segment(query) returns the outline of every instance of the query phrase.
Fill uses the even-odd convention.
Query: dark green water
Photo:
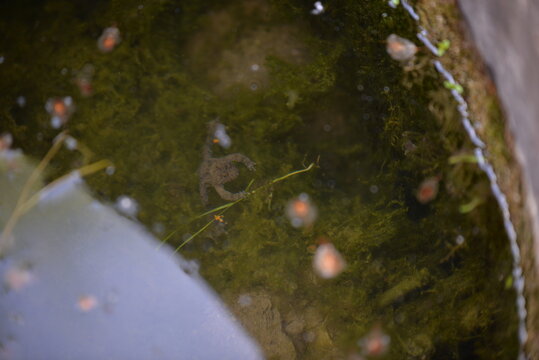
[[[386,359],[514,359],[518,350],[513,292],[510,286],[511,260],[497,206],[488,193],[488,182],[473,163],[448,164],[449,157],[473,149],[460,126],[454,103],[422,51],[417,56],[417,68],[406,71],[385,52],[385,38],[393,32],[413,40],[415,26],[402,10],[394,11],[383,1],[333,1],[322,15],[311,15],[312,2],[276,1],[162,1],[135,3],[128,1],[59,1],[0,4],[0,88],[0,131],[12,132],[16,146],[40,159],[59,131],[52,128],[44,105],[49,97],[73,95],[77,109],[65,127],[87,149],[82,152],[64,150],[55,159],[48,174],[49,180],[87,163],[105,158],[115,163],[114,175],[94,174],[86,180],[99,198],[112,202],[120,195],[132,196],[140,205],[139,219],[159,237],[176,247],[206,224],[212,217],[192,218],[224,203],[211,189],[209,208],[202,205],[197,174],[209,121],[219,117],[232,139],[232,147],[224,152],[214,146],[216,156],[239,151],[258,163],[255,174],[240,166],[240,177],[225,187],[235,192],[243,189],[254,178],[253,189],[315,161],[317,168],[263,188],[225,212],[225,226],[215,223],[180,250],[184,256],[200,261],[200,272],[234,310],[271,357],[312,359],[343,358],[362,351],[356,342],[378,326],[392,339]],[[349,263],[344,273],[329,281],[317,278],[312,269],[312,249],[322,237],[330,240]],[[286,203],[304,191],[318,207],[319,218],[310,229],[293,229],[285,215]],[[96,42],[103,29],[114,24],[121,30],[122,42],[113,52],[99,53]],[[421,181],[434,175],[441,178],[437,199],[421,205],[414,196]],[[87,63],[94,65],[93,96],[83,98],[73,80],[77,72]],[[458,208],[476,198],[482,203],[471,212],[461,213]],[[247,311],[237,304],[241,295],[252,300],[252,310]],[[15,100],[22,95],[27,103],[21,107]],[[458,236],[465,242],[457,247]]]

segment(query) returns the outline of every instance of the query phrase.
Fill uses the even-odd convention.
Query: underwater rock
[[[259,342],[264,351],[267,358],[284,359],[296,359],[296,352],[293,343],[283,330],[282,325],[282,319],[279,310],[273,306],[270,296],[260,292],[248,294],[250,300],[247,306],[235,302],[235,306],[232,307],[233,311],[245,327]],[[242,294],[243,298],[248,295]]]
[[[287,333],[294,336],[302,333],[305,327],[305,321],[299,318],[295,318],[286,325],[285,330]]]
[[[406,345],[406,349],[409,355],[413,356],[415,358],[427,359],[432,354],[433,350],[433,344],[431,339],[427,335],[423,334],[420,334],[407,341]]]
[[[259,29],[247,35],[237,43],[237,48],[232,50],[224,50],[221,61],[217,65],[214,72],[217,83],[215,90],[218,94],[225,94],[229,87],[236,84],[241,84],[252,90],[266,89],[270,82],[270,73],[265,61],[268,56],[275,56],[288,62],[295,64],[301,64],[305,62],[305,46],[298,39],[299,37],[297,29],[291,26],[284,26],[267,29]],[[258,65],[258,70],[253,71],[253,64]],[[252,87],[255,83],[256,88]]]
[[[247,32],[238,32],[237,24],[233,16],[234,12],[238,10],[233,6],[219,11],[212,11],[204,17],[204,25],[199,33],[195,34],[188,46],[187,52],[193,60],[197,70],[208,74],[215,83],[214,92],[222,96],[231,96],[229,89],[235,85],[241,85],[253,91],[266,90],[270,84],[270,70],[266,64],[267,57],[274,56],[293,64],[305,64],[308,58],[307,47],[301,40],[301,31],[294,25],[287,25],[267,27],[263,24]],[[266,1],[250,1],[240,2],[235,5],[242,16],[248,18],[259,17],[265,19],[269,10]],[[214,54],[210,60],[207,56],[208,53]],[[229,43],[231,38],[235,39],[233,43]]]
[[[259,343],[268,359],[284,359],[309,358],[324,359],[341,359],[342,355],[334,343],[325,324],[325,318],[316,307],[294,304],[295,309],[283,315],[276,306],[270,295],[262,290],[250,293],[244,293],[238,296],[230,295],[224,295],[233,312],[243,325]]]
[[[325,323],[325,317],[315,306],[310,306],[303,310],[302,316],[305,322],[305,331],[302,333],[302,337],[305,343],[306,351],[312,354],[316,354],[314,358],[321,359],[342,359],[343,357],[339,349],[335,345]]]

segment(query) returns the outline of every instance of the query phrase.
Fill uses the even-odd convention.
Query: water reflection
[[[46,111],[51,115],[50,123],[53,128],[57,129],[66,124],[66,123],[75,110],[75,106],[73,100],[71,96],[67,96],[62,98],[58,97],[54,98],[49,98],[46,103],[45,106]]]
[[[114,50],[118,46],[121,41],[120,32],[118,28],[114,26],[104,29],[103,32],[97,41],[98,49],[104,53],[108,53]]]
[[[391,338],[387,334],[383,332],[380,325],[376,325],[366,336],[362,338],[358,341],[358,345],[362,348],[362,354],[371,357],[381,357],[386,354],[389,349],[390,343]]]
[[[297,198],[290,200],[286,208],[286,214],[290,221],[293,227],[299,228],[300,227],[308,227],[312,225],[316,219],[318,215],[318,211],[315,205],[311,201],[307,193],[301,193]]]
[[[9,150],[13,142],[13,138],[11,134],[9,133],[4,133],[0,135],[0,152],[5,152],[3,151]]]
[[[395,60],[403,62],[406,62],[412,59],[418,50],[414,43],[409,40],[394,34],[390,34],[386,41],[387,45],[386,50],[391,57]]]
[[[93,84],[92,84],[95,71],[94,66],[90,64],[86,64],[83,68],[77,71],[74,81],[79,89],[80,93],[83,97],[87,97],[93,95]]]
[[[416,196],[417,199],[420,203],[425,204],[435,199],[438,193],[439,185],[440,178],[436,176],[434,177],[430,177],[422,181],[417,191]]]
[[[345,268],[346,264],[342,256],[338,251],[330,242],[325,242],[320,244],[316,250],[313,261],[313,265],[314,269],[319,276],[326,279],[333,278],[340,274]]]

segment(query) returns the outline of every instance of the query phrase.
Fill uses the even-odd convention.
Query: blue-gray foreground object
[[[116,213],[113,209],[94,200],[82,185],[72,182],[63,184],[19,220],[14,231],[14,244],[0,261],[0,279],[4,282],[0,294],[0,359],[79,359],[261,359],[262,355],[254,342],[243,330],[211,290],[197,274],[189,275],[181,268],[189,264],[166,247],[158,248],[159,243],[140,226]],[[22,173],[7,175],[0,166],[0,224],[5,224],[30,169],[24,164]]]

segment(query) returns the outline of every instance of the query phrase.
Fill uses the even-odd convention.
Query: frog
[[[219,121],[213,120],[208,125],[208,134],[202,151],[203,157],[200,167],[198,168],[199,184],[199,189],[202,202],[205,206],[208,204],[208,187],[213,187],[218,194],[223,200],[232,201],[236,201],[245,197],[248,194],[244,191],[233,193],[224,189],[225,184],[237,178],[239,174],[239,170],[234,163],[243,163],[249,170],[254,171],[256,163],[241,153],[236,153],[214,158],[212,148],[215,138],[215,128],[222,125]]]

